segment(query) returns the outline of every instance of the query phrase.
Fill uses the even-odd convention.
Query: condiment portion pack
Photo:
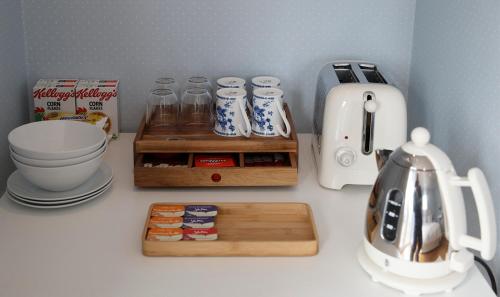
[[[217,214],[217,207],[213,205],[155,205],[151,210],[151,215],[148,222],[148,228],[146,240],[153,241],[168,241],[191,240],[217,240],[218,236],[215,226],[215,218]]]
[[[40,79],[33,88],[33,94],[34,116],[35,121],[48,120],[82,120],[101,127],[110,135],[114,138],[118,137],[119,133],[118,102],[118,80],[89,80],[67,79]]]

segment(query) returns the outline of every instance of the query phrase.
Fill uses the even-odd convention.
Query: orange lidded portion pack
[[[182,227],[183,223],[183,218],[181,217],[166,217],[154,216],[156,217],[151,217],[149,223],[148,227],[151,228],[178,228]]]
[[[179,228],[152,228],[148,230],[147,237],[146,239],[152,241],[178,241],[182,239],[183,237],[183,229]]]
[[[184,215],[185,211],[185,207],[182,205],[154,205],[151,211],[151,216],[168,217],[181,217]]]

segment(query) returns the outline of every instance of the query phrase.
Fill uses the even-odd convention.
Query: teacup
[[[254,90],[260,88],[280,88],[280,79],[276,77],[268,76],[258,76],[253,78],[252,78],[251,82],[252,86],[252,90]]]
[[[287,120],[285,112],[283,108],[283,91],[276,88],[260,88],[254,90],[253,96],[252,119],[252,132],[257,135],[262,136],[267,136],[271,137],[280,135],[287,138],[290,136],[291,129],[289,121]],[[283,129],[283,123],[286,128],[286,133]]]
[[[246,82],[244,79],[237,77],[222,77],[217,80],[217,89],[226,88],[240,88],[245,89]]]
[[[217,90],[221,89],[222,88],[238,88],[246,90],[246,80],[238,77],[222,77],[217,80]],[[250,101],[249,103],[247,97],[244,101],[245,105],[250,110],[251,110]]]
[[[215,133],[221,136],[229,136],[227,137],[241,136],[250,137],[251,131],[251,125],[245,109],[246,95],[246,90],[239,88],[223,88],[216,91],[215,114],[215,118],[214,133]]]

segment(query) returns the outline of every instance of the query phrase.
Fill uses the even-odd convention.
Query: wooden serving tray
[[[190,205],[208,204],[215,205],[219,208],[215,226],[218,231],[218,240],[212,241],[174,241],[170,242],[150,241],[146,240],[148,225],[152,207],[158,204],[164,204],[188,205],[185,203],[155,203],[150,206],[142,237],[142,246],[143,254],[147,256],[312,256],[318,254],[318,237],[311,208],[308,204],[302,203],[194,203]]]

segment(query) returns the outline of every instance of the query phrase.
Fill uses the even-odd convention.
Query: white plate
[[[98,190],[95,191],[90,194],[82,196],[64,200],[38,200],[26,198],[22,197],[10,192],[7,189],[7,193],[14,198],[30,204],[49,205],[61,204],[65,204],[74,202],[91,197],[105,191],[111,187],[112,181],[112,179],[108,184]]]
[[[79,197],[90,194],[105,186],[111,180],[113,175],[111,167],[103,162],[93,176],[83,184],[72,190],[60,192],[47,191],[36,186],[31,183],[22,176],[19,171],[16,171],[11,174],[7,181],[7,190],[17,196],[29,199],[50,201],[65,200]]]
[[[19,198],[21,200],[26,200],[27,202],[43,204],[46,203],[50,204],[55,203],[64,203],[89,197],[108,188],[111,184],[113,180],[112,178],[107,184],[100,188],[90,193],[84,195],[71,198],[67,199],[36,199],[23,197],[11,192],[7,189],[7,191],[11,196],[15,196],[15,198]]]
[[[19,200],[11,195],[7,195],[8,198],[12,201],[16,203],[27,207],[43,209],[52,209],[69,207],[78,205],[89,201],[94,199],[98,197],[105,192],[106,192],[107,189],[93,195],[87,198],[75,201],[70,203],[66,203],[53,205],[45,205],[29,203]]]
[[[15,202],[26,206],[34,207],[38,207],[55,208],[62,207],[71,206],[79,204],[79,202],[83,202],[88,201],[100,195],[105,192],[111,187],[111,183],[105,187],[101,190],[94,193],[95,194],[84,196],[86,197],[76,198],[71,200],[59,201],[48,201],[44,202],[32,201],[19,197],[9,192],[8,192],[10,200],[15,200]]]

